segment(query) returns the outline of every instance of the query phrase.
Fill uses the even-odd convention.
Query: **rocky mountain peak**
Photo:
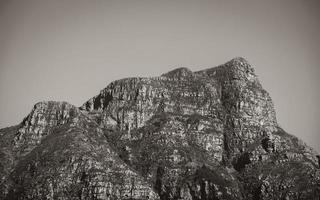
[[[163,200],[218,200],[309,199],[315,200],[319,197],[320,169],[317,153],[294,136],[288,134],[278,125],[272,100],[268,92],[263,89],[253,68],[244,58],[238,57],[219,66],[194,72],[186,68],[175,69],[158,77],[136,78],[127,78],[114,81],[78,108],[66,102],[58,102],[50,101],[37,103],[27,117],[17,126],[0,130],[0,159],[4,161],[0,166],[0,199],[7,199],[144,199]]]
[[[190,69],[183,67],[179,68],[177,68],[173,70],[162,75],[160,76],[171,78],[185,78],[189,77],[193,75],[193,73]]]
[[[74,118],[78,113],[78,109],[74,106],[66,102],[48,101],[41,101],[43,102],[36,103],[28,116],[24,119],[22,123],[23,127],[22,128],[28,131],[32,131],[36,133],[43,133],[46,129],[65,123],[70,119]]]
[[[196,74],[198,74],[203,76],[207,76],[218,80],[223,81],[237,80],[238,82],[242,81],[242,84],[251,83],[255,84],[257,87],[261,87],[261,86],[253,68],[249,62],[245,59],[241,57],[237,57],[229,61],[224,64],[217,67],[210,68],[196,72]]]
[[[28,116],[22,121],[21,126],[18,131],[14,138],[14,143],[17,148],[23,145],[29,147],[27,148],[31,148],[36,144],[40,143],[41,139],[45,136],[55,127],[72,121],[79,113],[78,108],[66,102],[46,101],[41,101],[43,102],[36,103]]]
[[[248,61],[241,57],[237,57],[226,63],[226,67],[230,68],[231,74],[234,76],[231,78],[237,78],[241,80],[255,81],[255,82],[259,81],[257,79],[256,73],[255,75],[254,69],[250,64]]]

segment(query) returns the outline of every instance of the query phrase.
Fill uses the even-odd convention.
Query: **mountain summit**
[[[296,199],[315,200],[320,198],[320,162],[317,153],[294,136],[287,133],[278,125],[273,103],[267,91],[263,89],[251,65],[243,58],[235,58],[220,66],[195,72],[185,68],[179,68],[157,77],[147,78],[128,78],[114,81],[78,108],[66,102],[41,102],[36,104],[30,113],[20,124],[0,130],[0,199],[103,199],[114,200],[118,199],[203,200],[243,200]]]

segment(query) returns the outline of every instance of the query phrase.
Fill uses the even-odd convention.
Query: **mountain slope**
[[[20,126],[17,132],[12,132],[11,146],[7,147],[12,149],[10,153],[15,161],[11,166],[6,166],[5,178],[1,185],[3,198],[12,199],[89,199],[141,198],[144,199],[149,197],[153,200],[157,196],[153,191],[150,184],[145,181],[139,174],[128,166],[120,159],[115,151],[111,148],[102,132],[94,121],[84,114],[79,111],[79,109],[65,102],[42,102],[37,104],[29,115]],[[3,152],[4,157],[8,156]]]
[[[278,125],[272,101],[269,95],[262,87],[250,64],[244,58],[236,58],[220,66],[192,73],[188,68],[179,68],[154,78],[128,78],[112,82],[97,95],[85,102],[79,109],[65,102],[43,102],[36,105],[28,117],[19,125],[1,130],[1,159],[6,160],[1,166],[1,175],[2,197],[9,199],[193,199],[318,199],[320,192],[320,181],[319,158],[313,150],[298,139],[282,130]]]

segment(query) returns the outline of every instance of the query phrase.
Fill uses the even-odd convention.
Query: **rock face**
[[[227,199],[242,200],[287,199],[320,199],[320,174],[319,155],[298,139],[282,130],[278,125],[272,101],[269,95],[262,87],[250,64],[244,58],[236,58],[220,66],[192,73],[188,68],[179,68],[154,78],[128,78],[112,82],[96,96],[90,99],[79,108],[64,102],[43,102],[36,104],[31,112],[19,125],[0,130],[1,143],[0,156],[2,162],[0,166],[0,199],[121,199],[202,200]]]

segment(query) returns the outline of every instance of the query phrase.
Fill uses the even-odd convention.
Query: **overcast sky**
[[[253,65],[263,86],[270,94],[275,104],[279,123],[286,131],[303,139],[308,144],[320,151],[320,135],[318,126],[320,121],[320,95],[319,82],[320,68],[319,64],[320,52],[320,0],[277,0],[253,1],[225,0],[217,1],[159,0],[97,1],[68,0],[40,1],[30,0],[0,0],[0,128],[19,123],[30,111],[35,103],[44,100],[66,101],[78,106],[97,93],[113,80],[126,77],[143,76],[156,76],[177,67],[186,67],[194,71],[219,65],[237,56],[243,56]]]

